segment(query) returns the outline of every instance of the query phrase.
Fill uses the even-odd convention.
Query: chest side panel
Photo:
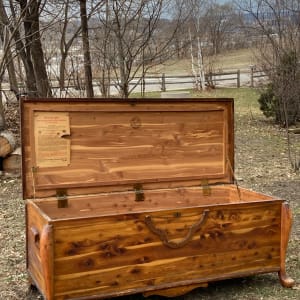
[[[278,271],[280,263],[280,241],[281,203],[277,202],[271,203],[258,203],[210,207],[206,217],[188,242],[181,247],[170,248],[163,244],[161,236],[151,231],[145,220],[151,216],[153,224],[158,231],[165,232],[169,242],[179,243],[187,237],[191,228],[203,217],[204,209],[200,207],[191,209],[182,209],[148,213],[119,215],[100,218],[92,220],[62,221],[58,223],[55,229],[55,257],[54,261],[55,279],[55,297],[78,297],[82,295],[115,295],[124,291],[136,292],[179,285],[190,284],[197,282],[206,282],[210,280],[234,277],[269,271]]]
[[[26,236],[27,242],[26,240],[27,256],[27,268],[30,275],[40,290],[41,291],[45,291],[45,281],[40,252],[40,240],[41,234],[43,230],[48,223],[46,219],[42,216],[39,209],[29,200],[26,204]]]

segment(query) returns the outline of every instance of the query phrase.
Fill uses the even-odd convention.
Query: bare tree
[[[96,26],[95,30],[93,32],[93,47],[95,51],[93,56],[95,61],[95,70],[99,76],[99,84],[101,93],[103,97],[110,97],[110,92],[111,76],[112,66],[111,61],[114,61],[115,53],[114,44],[111,40],[111,36],[110,15],[110,9],[109,0],[105,0],[105,10],[99,12],[97,22],[101,23],[100,27]],[[105,18],[103,18],[103,14],[105,14]]]
[[[300,6],[300,2],[296,0],[284,0],[280,1],[272,0],[244,1],[235,1],[239,8],[247,18],[243,26],[256,42],[257,47],[256,56],[259,67],[267,74],[272,84],[276,98],[278,99],[278,103],[277,122],[288,125],[293,123],[300,118],[300,104],[299,91],[300,67],[299,63],[300,59],[300,17],[299,12]]]
[[[30,42],[31,54],[36,82],[37,90],[39,97],[51,97],[52,93],[46,69],[44,55],[41,39],[40,23],[39,19],[41,12],[42,6],[45,4],[42,4],[41,0],[30,0],[30,4],[26,10],[26,14],[25,17],[28,18],[24,20],[24,24],[28,22],[29,29],[30,35],[29,34]]]
[[[84,62],[85,80],[85,84],[87,97],[94,97],[94,96],[92,77],[91,57],[90,54],[89,37],[88,28],[87,7],[86,8],[87,1],[85,0],[80,0],[80,10],[81,24],[82,38],[83,50]]]
[[[205,26],[206,34],[206,38],[207,42],[211,45],[212,49],[212,53],[210,54],[216,55],[220,53],[223,49],[225,45],[229,40],[229,38],[236,27],[238,23],[238,17],[232,5],[227,3],[228,4],[220,4],[215,1],[210,1],[207,8],[206,13],[203,19],[203,25]]]
[[[203,89],[205,85],[209,87],[214,87],[214,83],[211,75],[216,67],[216,55],[228,47],[234,46],[236,41],[234,39],[239,23],[238,14],[235,13],[234,7],[230,4],[221,4],[217,1],[195,0],[187,0],[185,2],[190,11],[189,18],[185,25],[185,36],[189,36],[189,46],[192,66],[191,67],[192,73],[195,79],[195,88],[199,90]],[[174,2],[178,5],[181,1],[178,0]]]
[[[10,16],[11,20],[8,25],[15,43],[16,52],[20,57],[22,61],[26,75],[25,78],[26,89],[29,96],[34,97],[38,96],[37,91],[36,82],[34,74],[34,69],[31,54],[30,40],[25,36],[30,35],[28,22],[22,20],[26,20],[26,12],[28,9],[28,5],[23,1],[22,3],[21,1],[15,6],[12,0],[9,1],[10,7]],[[22,27],[20,23],[17,27],[18,21],[22,21],[23,25]],[[4,11],[6,17],[8,12]],[[22,30],[24,33],[22,37],[22,33],[21,35]],[[18,4],[21,8],[19,10]]]
[[[11,88],[15,93],[18,98],[18,90],[16,74],[14,66],[14,58],[18,55],[23,64],[25,73],[26,89],[29,96],[34,97],[38,96],[43,97],[48,97],[52,95],[45,64],[44,55],[41,38],[40,17],[43,11],[45,2],[34,0],[23,0],[15,1],[9,0],[5,2],[1,0],[0,3],[1,39],[2,39],[3,55],[0,64],[0,84],[2,82],[5,69],[7,68],[11,84]],[[2,101],[0,111],[2,121],[4,119]]]
[[[198,91],[204,89],[205,85],[205,77],[203,56],[202,45],[204,39],[204,35],[205,29],[203,22],[204,11],[204,7],[205,1],[201,0],[191,0],[190,3],[192,12],[189,24],[189,32],[190,40],[191,56],[192,72],[195,78],[195,87]],[[194,47],[196,50],[196,54],[197,60],[194,59]],[[190,33],[193,32],[193,35]]]
[[[64,91],[66,86],[69,87],[70,82],[75,80],[76,75],[73,69],[75,61],[81,61],[83,50],[82,51],[82,38],[84,34],[81,36],[82,29],[80,15],[80,2],[77,0],[49,0],[47,3],[47,12],[48,18],[55,20],[46,30],[47,42],[47,60],[53,64],[47,64],[52,76],[54,75],[58,80],[60,91]],[[86,8],[86,21],[88,22],[98,9],[103,5],[102,1],[88,1],[85,6]],[[87,22],[86,23],[88,38],[90,30]],[[87,42],[90,43],[90,37]],[[89,80],[91,83],[91,78]]]
[[[248,34],[253,36],[251,38],[256,40],[257,50],[257,61],[259,66],[267,75],[271,83],[271,91],[269,95],[263,94],[265,98],[261,98],[261,103],[273,111],[277,122],[285,126],[287,135],[289,158],[293,167],[298,166],[299,169],[300,162],[295,162],[292,157],[290,143],[288,128],[291,125],[300,120],[300,39],[300,2],[297,0],[283,0],[279,1],[273,0],[262,0],[248,1],[245,0],[241,1],[236,1],[236,4],[242,12],[244,21],[244,27]]]
[[[77,11],[72,13],[73,9],[73,4],[71,0],[65,0],[62,7],[64,15],[61,24],[61,29],[60,48],[60,52],[61,58],[60,56],[59,79],[59,85],[61,90],[64,90],[65,86],[66,67],[66,63],[70,49],[74,42],[78,37],[81,31],[81,24],[77,24],[76,20],[77,18]],[[68,40],[68,30],[71,26],[72,29],[71,34]]]
[[[1,83],[3,79],[2,77],[4,73],[6,67],[8,67],[10,79],[12,84],[11,87],[13,91],[17,94],[18,92],[16,84],[15,72],[13,75],[14,66],[13,65],[13,47],[14,45],[13,40],[17,40],[16,47],[23,47],[19,45],[22,43],[19,35],[19,31],[21,24],[21,16],[17,19],[14,14],[13,18],[9,18],[3,1],[1,0],[0,3],[0,9],[1,31],[1,37],[3,49],[3,55],[1,63],[0,71],[1,75]],[[14,13],[14,8],[15,7],[11,6],[12,12]]]
[[[15,67],[14,63],[12,50],[11,47],[7,47],[6,52],[6,53],[3,57],[3,61],[5,65],[8,72],[10,84],[10,88],[13,92],[14,90],[17,95],[18,93],[18,85],[17,80]],[[6,45],[10,43],[9,38],[10,35],[7,28],[5,26],[1,25],[0,26],[0,38],[3,45]],[[1,8],[1,0],[0,2],[0,15],[2,15],[3,11]]]
[[[4,6],[1,0],[2,8],[0,17],[3,23],[9,30],[10,34],[14,41],[14,44],[10,43],[11,48],[15,47],[16,51],[22,60],[26,74],[26,84],[28,92],[31,96],[51,96],[51,91],[45,65],[44,56],[41,40],[40,17],[45,4],[37,0],[20,0],[16,2],[9,0],[9,6]],[[21,27],[20,19],[23,22]]]
[[[109,47],[110,55],[106,55],[105,59],[106,61],[105,65],[109,65],[116,79],[115,83],[120,93],[121,97],[127,98],[136,85],[140,84],[143,79],[146,72],[154,65],[162,62],[175,53],[175,49],[171,46],[175,36],[183,19],[180,13],[177,20],[173,21],[162,18],[163,12],[171,7],[173,1],[159,0],[144,0],[140,1],[134,0],[117,0],[115,1],[106,1],[107,5],[106,10],[99,14],[99,18],[103,27],[106,31],[106,36],[105,41],[109,41]],[[140,79],[130,86],[134,78],[139,73]],[[165,24],[172,25],[172,29],[168,26]]]
[[[18,30],[21,23],[21,18],[12,22],[9,18],[6,11],[3,0],[0,0],[0,16],[1,24],[0,31],[1,29],[2,52],[2,56],[0,62],[0,86],[2,85],[3,77],[6,68],[7,68],[10,76],[11,84],[11,88],[14,89],[16,85],[16,81],[13,63],[13,59],[12,48],[14,35]],[[0,130],[5,129],[6,125],[5,123],[4,108],[2,96],[1,92],[0,103]],[[15,90],[16,94],[18,92]]]

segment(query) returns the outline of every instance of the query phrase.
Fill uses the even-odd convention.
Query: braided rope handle
[[[194,234],[198,231],[205,222],[206,221],[208,216],[209,210],[204,210],[199,220],[189,228],[188,234],[184,238],[177,242],[170,241],[169,239],[166,231],[156,227],[150,215],[145,216],[145,223],[151,232],[159,236],[160,239],[164,245],[170,248],[175,249],[180,248],[184,246],[192,239]]]

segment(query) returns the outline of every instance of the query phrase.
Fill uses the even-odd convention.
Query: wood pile
[[[4,131],[0,132],[0,174],[7,176],[20,176],[21,172],[21,150],[20,148],[16,148],[16,141],[14,135],[9,131]]]

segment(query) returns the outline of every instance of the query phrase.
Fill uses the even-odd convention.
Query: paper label
[[[70,163],[70,140],[67,138],[70,134],[70,126],[69,113],[63,112],[34,112],[34,130],[35,142],[36,164],[37,167],[53,167],[68,166]]]

